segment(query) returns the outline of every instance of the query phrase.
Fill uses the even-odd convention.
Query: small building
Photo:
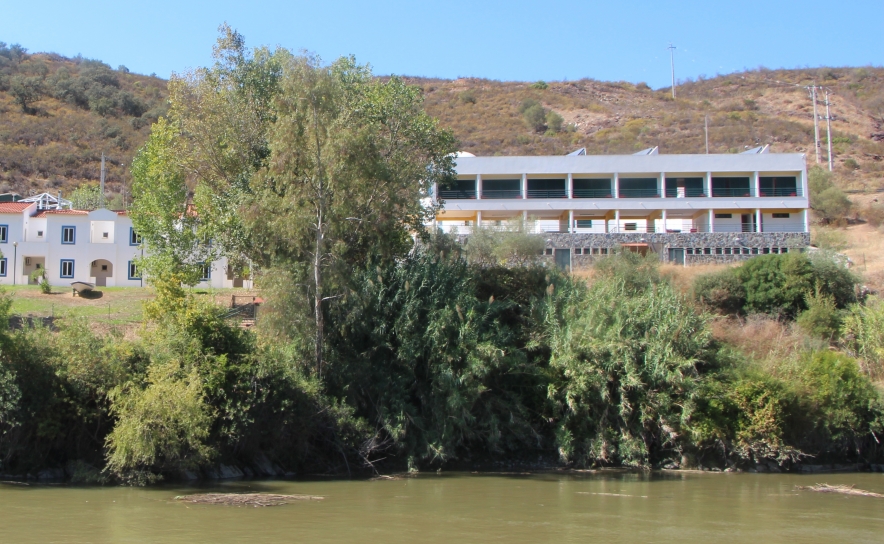
[[[747,258],[753,255],[801,249],[809,245],[807,172],[804,154],[771,154],[765,146],[739,154],[662,155],[655,147],[633,155],[589,156],[583,150],[564,156],[478,157],[461,153],[456,160],[457,180],[449,186],[434,188],[434,200],[444,205],[433,221],[436,229],[468,236],[474,227],[505,228],[509,220],[527,221],[530,230],[543,234],[547,240],[547,251],[561,265],[584,264],[618,246],[659,253],[663,260],[680,263],[723,262]]]
[[[104,209],[89,211],[51,207],[45,198],[32,201],[0,202],[0,285],[39,283],[30,276],[41,269],[52,286],[69,286],[72,281],[84,281],[107,287],[142,286],[143,280],[135,261],[144,254],[144,248],[127,212]],[[226,259],[221,259],[205,266],[204,276],[198,286],[209,288],[251,287],[251,281],[237,276],[228,268]]]

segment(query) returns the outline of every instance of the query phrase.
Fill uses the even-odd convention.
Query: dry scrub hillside
[[[130,163],[134,154],[147,138],[152,123],[166,111],[166,81],[155,77],[132,74],[123,66],[114,69],[99,61],[80,58],[69,59],[55,54],[29,54],[22,48],[0,43],[0,193],[11,191],[26,195],[47,191],[68,193],[77,186],[98,181],[102,151],[108,158],[108,196],[121,193],[128,184]]]
[[[527,83],[468,79],[448,80],[410,79],[425,90],[427,110],[455,133],[462,143],[462,149],[480,155],[562,154],[583,146],[591,154],[628,153],[658,145],[662,153],[704,153],[704,119],[708,115],[710,153],[733,153],[769,143],[773,152],[807,152],[809,165],[814,164],[812,103],[805,86],[815,82],[830,89],[830,96],[836,180],[844,189],[872,190],[884,187],[884,68],[829,68],[817,70],[756,70],[682,83],[677,89],[678,100],[672,100],[669,89],[651,90],[647,85],[589,80]],[[522,111],[526,100],[539,102],[546,110],[556,112],[563,119],[560,131],[549,130],[549,125],[530,125]],[[820,122],[823,163],[826,159],[825,121]],[[821,105],[819,115],[826,115]]]
[[[704,151],[704,118],[708,115],[710,152],[738,152],[757,145],[771,144],[773,152],[806,152],[811,165],[815,160],[813,149],[812,105],[804,86],[814,82],[831,89],[836,183],[849,190],[870,191],[884,187],[884,68],[827,68],[816,70],[756,70],[687,82],[678,86],[678,100],[671,99],[668,89],[652,90],[648,85],[590,80],[542,83],[506,82],[475,79],[444,80],[407,78],[424,89],[427,110],[460,138],[462,149],[481,155],[563,154],[582,146],[591,154],[627,153],[658,145],[662,153],[700,153]],[[150,124],[166,111],[166,82],[158,78],[133,74],[121,66],[115,69],[98,61],[46,53],[30,54],[20,47],[0,43],[0,192],[15,191],[25,195],[45,191],[67,191],[98,179],[101,152],[109,156],[108,196],[125,190],[131,157],[148,136]],[[821,123],[821,137],[825,137],[825,123]]]

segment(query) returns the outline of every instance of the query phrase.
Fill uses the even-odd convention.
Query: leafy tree
[[[11,78],[9,86],[9,90],[15,101],[22,109],[23,113],[31,113],[34,111],[31,105],[40,99],[44,93],[42,78],[35,76],[30,76],[16,75]]]
[[[790,253],[786,255],[762,255],[749,260],[738,269],[738,274],[746,293],[746,309],[751,312],[775,314],[783,313],[793,317],[800,311],[804,309],[805,295],[813,291],[813,268],[807,257],[799,253]]]
[[[742,312],[746,301],[746,294],[745,289],[738,275],[738,268],[728,268],[719,272],[701,275],[696,278],[692,287],[694,297],[706,306],[720,311],[727,314],[736,314]]]
[[[78,187],[67,197],[71,201],[73,209],[86,210],[92,210],[104,207],[105,203],[104,195],[102,194],[99,186],[95,185],[87,185]]]
[[[561,115],[554,111],[550,111],[546,113],[545,121],[549,131],[553,133],[561,132],[564,121]]]
[[[810,194],[810,206],[820,217],[826,223],[843,220],[853,205],[843,191],[834,185],[831,179],[831,173],[818,166],[814,166],[808,172],[808,182]]]
[[[522,115],[527,126],[532,130],[536,132],[543,132],[546,128],[546,123],[547,111],[538,103],[526,108]]]

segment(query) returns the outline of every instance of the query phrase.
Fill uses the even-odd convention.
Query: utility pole
[[[102,153],[101,161],[100,180],[100,207],[104,208],[104,204],[105,198],[104,196],[105,186],[106,170],[105,157],[104,153]]]
[[[706,114],[705,117],[705,144],[706,154],[709,154],[709,150],[708,131],[708,114]]]
[[[828,149],[827,153],[828,157],[828,168],[830,172],[833,170],[832,142],[830,117],[829,100],[829,92],[826,88],[825,95],[826,112],[827,130],[827,145]]]
[[[676,91],[674,71],[674,51],[675,47],[670,43],[668,49],[670,50],[671,66],[672,91],[672,98],[675,99],[676,97]]]
[[[815,139],[814,143],[816,155],[816,163],[818,164],[821,162],[820,153],[819,132],[818,119],[817,107],[816,92],[817,86],[816,88],[815,84],[810,87],[813,104],[814,137]]]

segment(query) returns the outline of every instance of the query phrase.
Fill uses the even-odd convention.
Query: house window
[[[577,228],[592,228],[592,220],[587,220],[577,219],[579,220],[575,220],[575,223]]]
[[[142,243],[142,239],[141,235],[135,232],[134,228],[130,227],[129,245],[132,246],[140,245]]]
[[[0,225],[0,243],[7,243],[8,241],[8,225]]]
[[[38,238],[42,238],[44,234],[44,231],[40,230],[37,231],[37,236]]]
[[[60,278],[74,278],[74,260],[66,259],[62,259],[60,262]]]
[[[4,258],[0,259],[0,277],[6,277],[7,275],[7,258]]]
[[[582,253],[582,248],[575,248],[574,251],[576,255],[581,255]]]
[[[732,214],[730,213],[715,213],[714,216],[715,219],[730,219],[732,218]]]
[[[103,232],[102,236],[104,239],[108,239],[109,237],[109,233],[107,232]]]
[[[587,255],[591,254],[592,249],[590,248],[583,248],[583,254],[585,255]]]
[[[207,281],[211,279],[211,264],[203,264],[202,269],[200,281]]]
[[[704,248],[704,249],[703,253],[706,255],[711,255],[712,253],[711,248]]]
[[[128,261],[128,280],[136,280],[141,279],[140,272],[137,268],[135,261]]]
[[[715,248],[715,254],[718,255],[722,255],[723,253],[723,249],[721,248]]]
[[[763,248],[763,254],[770,254],[770,248]]]
[[[75,244],[75,226],[62,226],[62,244]]]
[[[694,253],[694,252],[693,248],[687,248],[686,250],[686,254],[689,255],[693,255]]]
[[[790,218],[790,213],[773,213],[772,216],[775,219],[786,219]]]
[[[546,248],[545,253],[547,255],[553,255],[553,249],[551,248]]]
[[[788,248],[780,248],[780,253],[783,254],[788,253]]]
[[[731,255],[732,253],[732,249],[730,248],[724,248],[724,254],[727,255]]]
[[[636,231],[637,229],[637,223],[625,223],[624,226],[624,230],[629,231]]]

